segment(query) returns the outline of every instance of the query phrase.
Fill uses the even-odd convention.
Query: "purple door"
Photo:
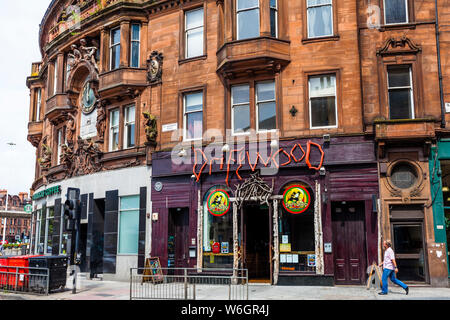
[[[356,285],[365,283],[366,273],[366,249],[364,215],[364,202],[334,202],[332,205],[332,228],[333,236],[334,270],[336,284],[352,284]]]

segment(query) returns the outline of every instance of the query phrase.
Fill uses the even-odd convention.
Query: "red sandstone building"
[[[68,253],[70,239],[62,226],[61,205],[68,187],[80,187],[84,204],[82,222],[83,270],[95,274],[126,276],[129,267],[141,266],[148,255],[159,257],[164,267],[248,268],[250,279],[275,284],[363,284],[368,266],[381,260],[381,240],[392,238],[400,267],[399,277],[407,281],[447,286],[447,248],[435,224],[444,213],[432,211],[428,160],[438,137],[446,136],[448,116],[442,102],[449,99],[450,90],[438,80],[441,73],[448,81],[448,8],[426,0],[417,5],[411,0],[343,1],[226,0],[218,1],[52,1],[43,19],[39,36],[43,62],[33,64],[33,74],[27,80],[31,96],[28,140],[37,148],[36,175],[33,190],[41,196],[34,201],[35,252],[48,253],[39,249],[51,239],[51,253]],[[435,39],[436,10],[440,17],[441,41]]]
[[[17,195],[8,194],[7,190],[0,190],[0,236],[3,241],[3,235],[5,235],[5,240],[12,243],[16,242],[16,235],[22,241],[29,239],[31,234],[31,215],[26,213],[24,209],[25,205],[31,204],[31,199],[28,198],[28,193],[22,192]]]

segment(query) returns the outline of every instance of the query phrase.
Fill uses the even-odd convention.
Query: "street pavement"
[[[389,294],[384,296],[378,295],[379,289],[368,289],[364,286],[336,286],[332,287],[310,286],[273,286],[265,284],[256,284],[250,283],[248,289],[249,300],[379,300],[450,300],[450,288],[435,288],[428,286],[410,286],[409,295],[405,295],[405,291],[399,287],[389,283]],[[72,294],[72,281],[68,277],[67,286],[63,291],[53,292],[47,295],[20,294],[0,292],[0,300],[130,300],[130,284],[126,282],[99,280],[78,279],[77,294]],[[220,287],[207,285],[198,285],[196,289],[196,300],[228,300],[228,295],[227,286]]]

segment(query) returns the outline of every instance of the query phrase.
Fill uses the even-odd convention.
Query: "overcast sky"
[[[12,1],[0,0],[0,69],[1,73],[0,80],[0,189],[8,189],[9,194],[17,194],[23,191],[28,193],[34,180],[35,160],[35,149],[27,140],[27,128],[29,116],[29,91],[26,85],[26,78],[31,74],[31,63],[41,61],[38,40],[39,24],[51,0],[36,0]],[[8,146],[11,141],[16,146]]]

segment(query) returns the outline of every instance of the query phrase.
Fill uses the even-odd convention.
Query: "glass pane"
[[[412,187],[415,183],[417,179],[416,173],[414,169],[409,165],[405,164],[401,164],[396,166],[392,172],[391,176],[391,180],[394,185],[399,188],[404,189]]]
[[[321,5],[332,4],[332,0],[307,0],[308,6],[308,7],[312,6]]]
[[[140,38],[140,25],[134,24],[132,26],[132,40],[139,40]]]
[[[53,236],[54,223],[54,219],[52,218],[50,219],[48,219],[48,229],[47,246],[47,253],[52,254]]]
[[[203,132],[202,126],[203,124],[203,113],[201,112],[193,112],[195,113],[191,113],[187,114],[186,118],[187,132],[187,139],[197,139],[202,138]]]
[[[248,105],[239,105],[241,106],[236,106],[233,108],[234,116],[234,132],[236,133],[245,132],[249,130],[250,128],[250,106]]]
[[[249,103],[249,86],[247,85],[242,85],[240,86],[233,86],[232,89],[232,104],[238,104],[245,103]]]
[[[200,111],[203,109],[203,92],[201,92],[197,93],[189,94],[185,95],[185,112]]]
[[[131,125],[127,125],[127,131],[126,129],[127,134],[126,139],[126,146],[127,148],[134,147],[135,145],[135,125],[133,124]]]
[[[120,215],[119,241],[119,248],[118,252],[121,254],[138,254],[139,234],[139,210],[129,211],[121,212]]]
[[[111,52],[111,69],[115,69],[119,67],[120,61],[120,45],[115,45],[117,46],[112,47]]]
[[[275,100],[275,82],[269,82],[265,83],[258,83],[256,86],[257,96],[257,100],[260,101]]]
[[[335,85],[336,80],[334,75],[326,75],[328,76],[312,77],[309,79],[310,97],[325,96],[331,95],[335,95]]]
[[[309,37],[331,36],[333,32],[332,21],[332,6],[328,5],[327,6],[313,7],[308,9],[308,33]]]
[[[195,10],[187,12],[186,13],[186,30],[191,30],[189,29],[197,28],[203,26],[204,19],[203,16],[203,9],[199,9],[201,10]]]
[[[390,88],[395,87],[409,87],[410,85],[410,67],[408,66],[396,66],[394,67],[389,67],[388,70],[388,76],[389,86]]]
[[[116,150],[118,149],[119,139],[119,134],[118,129],[113,129],[112,132],[112,150]]]
[[[131,122],[135,122],[135,108],[134,106],[130,106],[125,109],[126,122],[128,123]]]
[[[277,0],[270,0],[270,7],[273,8],[277,8]]]
[[[412,109],[410,89],[394,89],[396,90],[391,89],[389,92],[390,117],[390,119],[412,119]]]
[[[139,57],[140,43],[138,42],[132,42],[131,53],[131,67],[138,68],[139,66]]]
[[[203,28],[198,28],[200,29],[195,29],[187,32],[187,48],[186,57],[189,58],[203,55]]]
[[[268,103],[262,103],[258,105],[258,117],[259,125],[258,129],[261,130],[271,130],[276,129],[276,106],[275,102],[270,102]]]
[[[238,39],[245,39],[259,37],[260,35],[259,9],[253,9],[255,10],[244,11],[237,14],[238,26]]]
[[[121,197],[120,200],[120,210],[135,209],[139,209],[139,196],[128,196],[126,197]]]
[[[385,21],[387,24],[396,23],[403,23],[407,22],[407,15],[406,8],[407,10],[406,4],[406,0],[385,0],[384,2],[385,14]]]
[[[237,0],[237,8],[238,10],[250,8],[257,7],[259,7],[259,0]]]
[[[335,126],[336,124],[335,97],[325,97],[321,98],[311,98],[311,127],[318,127]]]
[[[111,31],[111,44],[116,44],[120,43],[120,29],[116,29]]]
[[[273,37],[277,37],[277,12],[275,9],[271,9],[270,12],[270,24],[271,36]]]
[[[110,125],[111,127],[116,126],[119,124],[119,110],[117,109],[112,111],[111,110],[111,114]]]

